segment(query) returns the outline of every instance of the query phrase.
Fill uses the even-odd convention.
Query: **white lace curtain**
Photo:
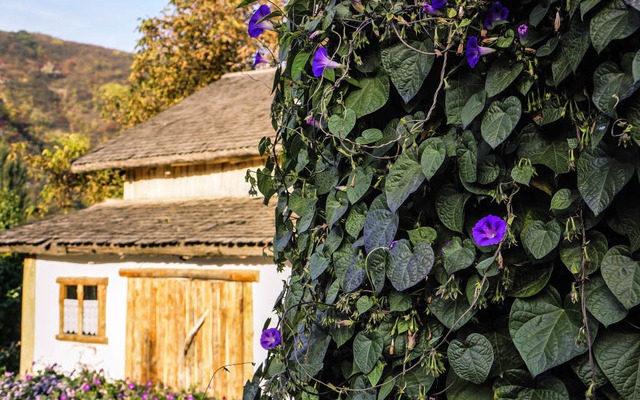
[[[89,335],[97,335],[98,331],[98,300],[83,300],[83,309],[82,334]],[[65,333],[77,334],[78,324],[78,299],[64,299],[64,316],[63,327]]]

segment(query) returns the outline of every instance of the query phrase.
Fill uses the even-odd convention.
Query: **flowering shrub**
[[[278,32],[279,45],[272,114],[278,134],[261,142],[260,151],[269,159],[254,181],[267,200],[277,193],[275,261],[292,266],[292,276],[276,306],[281,343],[274,347],[245,390],[245,398],[440,399],[499,399],[640,398],[640,144],[640,3],[636,0],[475,0],[377,1],[290,0],[284,9],[265,9],[253,23]]]
[[[27,375],[23,378],[7,371],[0,379],[0,400],[20,400],[24,399],[43,400],[69,400],[73,399],[84,400],[107,399],[150,400],[203,400],[208,398],[203,392],[193,391],[175,391],[160,384],[149,382],[145,385],[140,385],[127,380],[107,380],[103,373],[85,369],[69,374],[62,373],[56,366],[46,368],[34,375]]]

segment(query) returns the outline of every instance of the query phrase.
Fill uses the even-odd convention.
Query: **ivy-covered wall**
[[[258,171],[256,183],[265,198],[277,203],[274,249],[276,262],[292,264],[292,276],[276,306],[279,316],[261,342],[271,352],[245,390],[245,398],[438,399],[640,399],[640,73],[640,0],[543,0],[539,1],[429,0],[425,2],[368,0],[290,0],[283,9],[247,0],[241,5],[257,7],[248,27],[253,38],[273,29],[280,35],[277,54],[262,52],[255,63],[269,62],[278,67],[272,116],[278,135],[261,143],[260,151],[269,158],[265,168]]]

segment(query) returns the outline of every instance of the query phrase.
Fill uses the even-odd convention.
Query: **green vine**
[[[270,28],[278,32],[279,52],[255,63],[270,62],[277,67],[272,114],[276,138],[264,138],[259,148],[268,161],[251,180],[267,201],[276,202],[275,263],[291,266],[291,277],[275,307],[279,318],[262,338],[270,354],[245,387],[244,398],[439,399],[640,398],[640,325],[638,310],[640,299],[640,173],[640,4],[635,0],[462,1],[431,0],[424,3],[371,1],[291,0],[283,7],[260,5],[248,25],[254,38]]]

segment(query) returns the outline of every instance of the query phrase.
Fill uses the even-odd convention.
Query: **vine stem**
[[[585,283],[587,279],[586,266],[586,247],[587,243],[586,236],[586,231],[584,221],[582,207],[579,213],[581,232],[581,270],[580,281],[581,309],[583,320],[583,325],[585,329],[587,337],[588,359],[589,367],[591,371],[591,384],[594,385],[595,383],[596,369],[593,357],[592,343],[588,317],[586,307],[586,300]]]

